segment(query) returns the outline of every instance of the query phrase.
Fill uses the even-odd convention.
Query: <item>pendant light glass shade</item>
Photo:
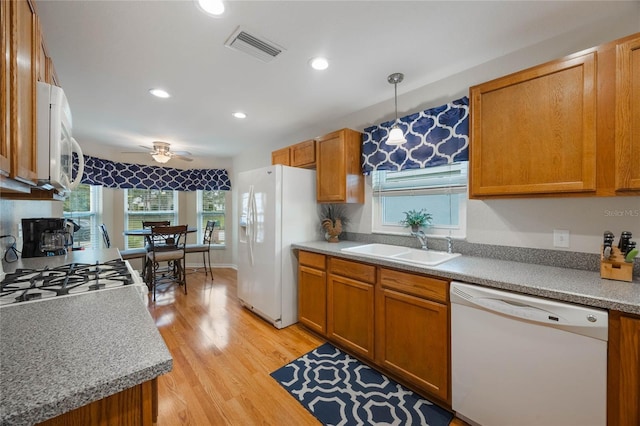
[[[389,134],[389,136],[386,142],[387,145],[400,145],[405,143],[406,139],[403,134],[402,130],[396,124],[392,128]]]
[[[402,131],[397,124],[398,120],[397,103],[397,84],[403,81],[404,75],[401,73],[394,73],[389,75],[387,80],[390,84],[394,84],[395,115],[396,117],[395,123],[391,129],[388,139],[385,143],[388,145],[400,145],[405,143],[406,139],[404,136]]]

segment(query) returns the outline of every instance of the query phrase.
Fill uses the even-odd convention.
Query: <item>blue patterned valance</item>
[[[231,190],[231,183],[226,169],[193,169],[185,170],[172,168],[115,162],[84,155],[85,163],[84,172],[81,182],[87,184],[101,186],[109,188],[129,189],[133,188],[140,189],[174,190],[183,191],[208,190]]]
[[[407,142],[402,145],[389,145],[385,143],[395,120],[390,121],[364,129],[362,151],[362,168],[364,175],[376,170],[390,170],[395,171],[436,166],[455,162],[468,160],[469,133],[468,129],[469,101],[467,96],[444,105],[400,118],[397,123],[404,133]]]

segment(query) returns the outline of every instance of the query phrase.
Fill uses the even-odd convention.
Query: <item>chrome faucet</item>
[[[428,250],[427,243],[427,235],[422,231],[418,231],[414,232],[411,232],[411,235],[416,237],[419,241],[421,245],[421,249],[426,250]]]
[[[453,252],[453,247],[452,238],[449,236],[446,237],[447,245],[447,252],[448,254],[452,254]]]

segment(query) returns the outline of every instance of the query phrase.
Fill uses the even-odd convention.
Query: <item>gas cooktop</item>
[[[82,263],[72,263],[58,267],[39,269],[18,269],[14,272],[7,274],[0,284],[0,306],[49,298],[136,284],[136,280],[125,261],[118,259],[101,263],[90,264]]]

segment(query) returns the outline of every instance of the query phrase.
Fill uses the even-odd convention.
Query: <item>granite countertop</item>
[[[133,285],[98,291],[0,307],[0,393],[2,400],[0,407],[0,425],[31,425],[59,415],[152,379],[170,371],[172,367],[172,358],[137,289]],[[98,250],[102,253],[82,253],[93,259],[105,261],[116,258],[107,250]],[[70,262],[63,256],[55,256],[52,266]],[[48,258],[40,258],[35,262],[40,262]],[[31,259],[24,259],[30,265]]]
[[[407,264],[381,258],[375,258],[341,251],[342,248],[357,246],[364,243],[349,241],[334,243],[320,241],[292,244],[292,248],[330,255],[418,273],[422,273],[434,276],[537,296],[594,307],[615,310],[633,314],[640,314],[640,281],[637,276],[633,282],[627,282],[602,279],[597,272],[493,259],[463,255],[436,266],[430,267]]]

